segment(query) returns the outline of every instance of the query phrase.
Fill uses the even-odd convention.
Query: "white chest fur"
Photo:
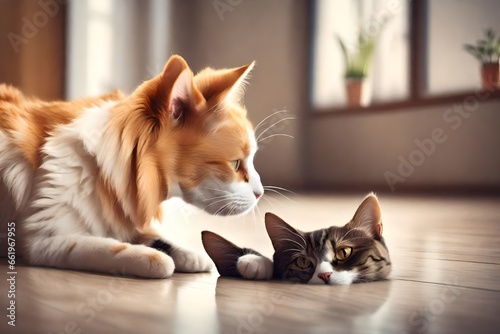
[[[69,124],[59,127],[48,139],[43,148],[44,158],[42,164],[36,174],[33,185],[34,191],[31,201],[33,211],[25,220],[26,228],[33,232],[44,233],[54,233],[58,235],[81,234],[87,234],[96,236],[111,237],[121,240],[129,239],[129,233],[118,225],[103,219],[102,210],[96,190],[96,178],[98,174],[98,165],[96,159],[96,153],[102,141],[102,136],[109,117],[108,111],[115,103],[110,101],[102,106],[86,109],[82,115]]]

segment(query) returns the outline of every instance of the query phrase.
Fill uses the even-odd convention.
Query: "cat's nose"
[[[329,283],[329,279],[332,273],[333,272],[324,272],[326,273],[322,273],[318,274],[318,277],[324,281],[326,285],[327,284]]]
[[[263,193],[259,192],[254,192],[254,194],[257,200],[258,199],[263,195]]]

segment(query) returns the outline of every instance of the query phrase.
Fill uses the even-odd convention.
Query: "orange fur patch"
[[[128,245],[125,243],[121,243],[117,245],[112,247],[111,250],[114,255],[116,255],[122,251],[128,248]]]
[[[26,159],[35,169],[39,167],[41,162],[41,148],[49,134],[54,130],[56,126],[67,124],[80,115],[83,110],[94,105],[102,104],[105,100],[122,98],[123,94],[118,91],[107,94],[100,97],[80,99],[68,102],[64,101],[45,102],[33,98],[29,99],[25,98],[18,90],[10,86],[4,84],[0,84],[0,130],[8,130],[4,132],[21,151]]]
[[[163,254],[158,251],[154,251],[156,252],[149,253],[148,256],[149,260],[152,262],[160,264],[163,264]]]
[[[67,256],[68,255],[73,251],[77,244],[75,241],[69,248],[67,252]]]
[[[100,172],[96,184],[96,191],[101,203],[104,216],[108,217],[108,220],[119,224],[131,233],[133,233],[135,229],[135,225],[131,218],[126,215],[123,210],[122,206],[116,204],[120,202],[118,199],[118,196],[115,189],[108,183]],[[133,187],[130,184],[129,187]]]

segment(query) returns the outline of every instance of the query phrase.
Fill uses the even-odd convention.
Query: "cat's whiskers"
[[[301,247],[303,249],[301,250],[306,250],[306,246],[294,240],[286,238],[281,238],[278,240],[283,241],[288,241],[293,243]]]
[[[264,122],[270,118],[280,113],[288,112],[288,110],[279,110],[266,117],[258,123],[256,127],[254,129],[254,134],[263,124],[264,126]]]
[[[370,232],[368,228],[356,227],[358,228],[353,228],[346,232],[339,240],[341,241],[345,240],[346,236],[351,232],[353,231],[357,231]],[[356,238],[352,238],[349,240],[353,240],[359,238],[366,238],[364,237],[358,237]]]
[[[268,131],[274,127],[282,122],[289,120],[293,120],[298,118],[296,117],[286,117],[277,121],[271,125],[269,126],[257,136],[256,141],[259,142],[259,139]]]
[[[281,187],[271,185],[267,185],[263,187],[266,188],[272,188],[285,191],[295,195],[296,195],[298,194],[288,189]]]
[[[223,208],[228,205],[231,204],[231,200],[232,201],[230,197],[226,197],[228,198],[218,199],[220,200],[210,202],[210,203],[203,208],[201,209],[204,210],[211,206],[212,205],[222,202],[227,202],[225,201],[229,202],[225,204],[222,208]],[[219,210],[217,212],[222,209],[220,207]]]
[[[226,194],[222,195],[214,196],[213,197],[202,199],[200,200],[206,202],[215,200],[226,199],[230,199],[232,198],[232,194]]]
[[[283,207],[286,211],[289,211],[293,209],[291,205],[289,205],[289,203],[282,201],[280,199],[273,197],[268,194],[264,193],[264,195],[262,198],[266,200],[273,208]]]
[[[258,143],[262,142],[273,137],[278,136],[288,137],[289,138],[293,139],[295,138],[291,135],[282,133],[276,133],[278,134],[273,134],[259,140]]]
[[[233,201],[231,208],[229,211],[229,214],[232,215],[238,211],[243,205],[247,202],[241,199],[239,200],[237,200]]]
[[[262,217],[262,214],[257,204],[252,211],[254,214],[253,220],[254,222],[254,226],[257,223],[258,217]]]
[[[349,241],[359,239],[370,239],[370,238],[366,236],[367,237],[363,236],[365,237],[361,237],[349,238]]]
[[[278,194],[281,196],[294,203],[298,203],[296,201],[283,194],[279,191],[277,189],[271,188],[267,186],[264,186],[264,189],[271,192]]]
[[[226,190],[214,188],[201,186],[198,188],[203,189],[211,190],[221,192],[228,194],[232,194],[231,192]]]
[[[338,239],[341,241],[343,241],[349,233],[350,233],[356,229],[352,229],[348,230],[346,233],[345,232],[343,236]]]
[[[241,208],[241,207],[245,207],[245,208],[250,206],[250,205],[254,202],[245,198],[242,197],[240,198],[235,199],[234,204],[235,206],[235,210]],[[255,205],[252,209],[252,212],[255,208]]]
[[[240,207],[244,205],[248,205],[250,203],[245,199],[236,195],[233,195],[229,202],[224,205],[216,211],[215,215],[218,215],[225,210],[229,210],[227,215],[230,215],[236,211]],[[223,201],[221,200],[211,203],[212,204]]]
[[[300,253],[304,251],[303,250],[294,248],[289,248],[291,249],[287,249],[281,252],[284,253],[291,251],[296,253]]]
[[[276,208],[276,205],[272,202],[270,197],[265,194],[263,194],[265,195],[261,197],[261,199],[266,201],[269,205],[271,205],[273,209]]]
[[[233,195],[231,194],[225,194],[227,195],[223,195],[215,196],[210,198],[204,199],[201,200],[204,202],[210,202],[208,201],[218,200],[231,199]]]
[[[221,214],[218,214],[222,212],[232,203],[229,203],[231,202],[227,203],[217,210],[214,214],[214,216],[218,216]]]
[[[292,234],[296,235],[297,236],[303,241],[303,245],[298,244],[304,249],[305,249],[307,244],[306,240],[299,234],[295,232],[295,231],[288,228],[284,226],[280,226],[277,228],[283,229],[287,231]]]
[[[236,211],[238,209],[238,205],[234,203],[233,202],[232,209],[230,211],[230,215],[233,215]]]

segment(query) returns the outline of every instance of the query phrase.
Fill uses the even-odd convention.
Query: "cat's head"
[[[266,228],[275,250],[274,257],[274,277],[293,282],[327,284],[347,284],[385,279],[391,271],[391,263],[388,250],[382,235],[382,225],[380,205],[375,195],[370,194],[362,202],[351,221],[342,227],[335,226],[310,232],[302,232],[292,227],[275,215],[270,213],[266,213]]]
[[[264,191],[260,178],[253,164],[254,156],[258,148],[252,125],[247,118],[247,112],[241,102],[245,83],[255,63],[236,68],[217,70],[207,68],[194,75],[182,57],[173,55],[164,68],[163,73],[142,85],[136,93],[147,100],[146,107],[155,112],[149,116],[156,122],[154,151],[160,158],[158,163],[170,193],[181,197],[187,202],[212,214],[223,215],[235,215],[250,211],[256,204]]]

